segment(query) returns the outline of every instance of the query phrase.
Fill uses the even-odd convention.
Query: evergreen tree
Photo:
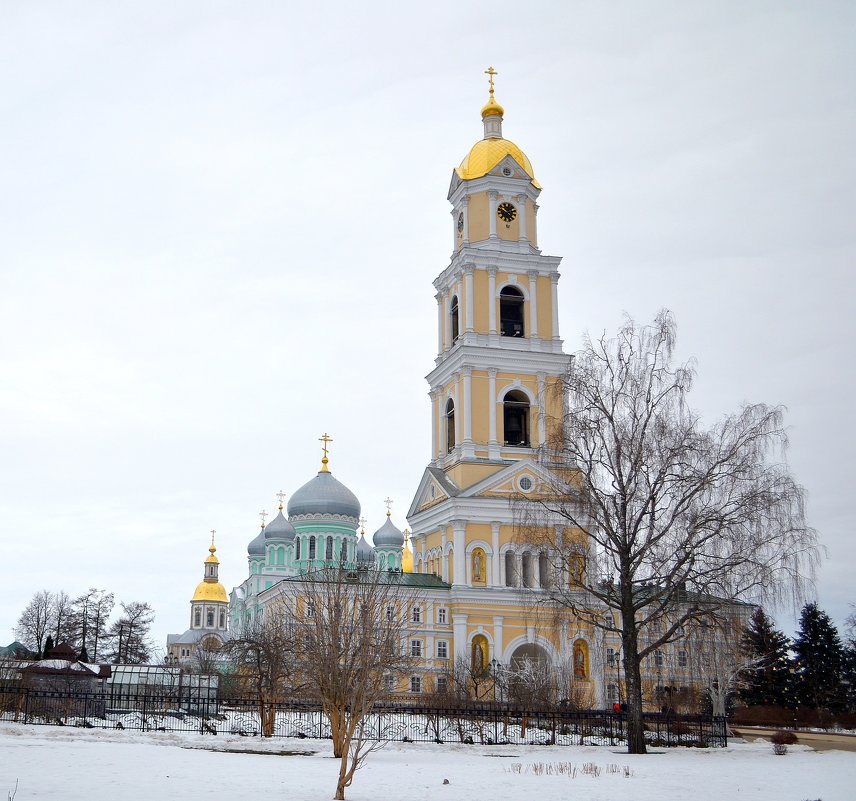
[[[54,642],[52,636],[48,635],[46,639],[44,649],[44,653],[43,655],[46,659],[54,647]]]
[[[107,632],[107,639],[111,646],[108,652],[108,658],[115,663],[140,664],[148,661],[151,654],[150,630],[154,617],[154,611],[148,603],[140,602],[121,603],[122,613]]]
[[[795,639],[793,648],[795,655],[794,666],[797,698],[800,703],[813,708],[833,711],[840,710],[844,705],[844,689],[842,681],[845,653],[836,628],[828,615],[814,603],[808,603],[803,608],[800,618],[800,626]]]
[[[755,610],[742,636],[741,648],[745,656],[751,663],[741,674],[740,678],[742,686],[740,693],[741,700],[748,705],[767,705],[790,706],[794,701],[790,659],[789,655],[790,641],[786,635],[774,627],[773,622],[760,607]]]

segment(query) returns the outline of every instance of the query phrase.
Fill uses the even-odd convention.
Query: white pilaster
[[[441,579],[445,582],[449,582],[449,571],[448,556],[446,548],[447,544],[447,537],[444,529],[441,532]]]
[[[462,396],[461,385],[461,377],[459,371],[453,375],[456,389],[456,395],[454,421],[455,431],[455,446],[459,447],[462,440],[462,410],[460,400]]]
[[[530,298],[529,302],[530,310],[530,337],[534,339],[538,338],[537,290],[537,279],[538,273],[534,270],[528,271],[529,283],[529,292]]]
[[[489,239],[497,239],[497,231],[496,226],[498,193],[495,191],[488,191],[489,201]]]
[[[489,332],[492,336],[497,334],[497,327],[496,312],[497,308],[496,289],[496,282],[497,268],[492,266],[487,269],[488,275],[488,300],[489,322]]]
[[[450,290],[447,292],[443,302],[444,322],[443,327],[445,331],[443,350],[446,351],[453,345],[452,338],[451,307],[452,297],[454,293]]]
[[[527,216],[526,211],[526,205],[527,199],[525,194],[523,195],[519,195],[516,199],[518,203],[519,215],[519,226],[520,240],[524,241],[528,241],[526,219]]]
[[[493,628],[494,654],[492,658],[494,658],[501,663],[504,649],[503,624],[503,616],[493,616]]]
[[[464,245],[468,244],[469,240],[468,231],[468,206],[469,196],[464,196],[462,203],[463,223],[464,227],[463,234],[463,243]]]
[[[559,325],[558,302],[558,295],[557,286],[559,278],[559,273],[551,273],[552,303],[552,338],[555,340],[559,339]]]
[[[474,309],[473,286],[473,273],[474,267],[472,264],[464,265],[465,294],[466,304],[466,313],[465,330],[471,333],[474,329]]]
[[[489,386],[489,395],[488,399],[489,411],[489,458],[495,460],[500,460],[500,447],[497,438],[497,414],[496,391],[496,384],[497,370],[494,368],[488,368]]]
[[[501,586],[500,571],[500,565],[501,563],[499,550],[500,548],[500,522],[491,522],[492,536],[492,568],[490,574],[490,586]]]
[[[468,443],[472,442],[472,367],[466,365],[463,369],[463,384],[464,406],[464,435],[463,439],[464,443]]]
[[[538,441],[537,446],[544,445],[546,440],[546,416],[545,411],[546,407],[545,398],[545,383],[546,377],[545,373],[538,372],[537,377],[538,401]]]
[[[437,293],[435,296],[438,308],[438,355],[443,353],[444,348],[444,310],[443,297],[441,293]]]
[[[462,585],[466,583],[466,557],[465,522],[458,520],[452,521],[453,529],[453,584]]]
[[[438,427],[439,417],[434,408],[442,404],[439,391],[433,388],[429,392],[429,396],[431,400],[432,408],[432,427],[431,434],[432,438],[431,445],[431,455],[432,461],[436,460],[439,455],[439,450],[438,446],[439,440],[439,429]]]
[[[467,651],[467,625],[468,615],[464,614],[452,614],[454,645],[454,658],[456,662],[460,658],[468,658]]]

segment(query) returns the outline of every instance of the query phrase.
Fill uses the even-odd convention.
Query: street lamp
[[[493,689],[494,701],[497,701],[497,677],[501,668],[501,663],[494,657],[490,662],[490,667],[493,680]],[[502,701],[502,693],[500,687],[500,701]]]

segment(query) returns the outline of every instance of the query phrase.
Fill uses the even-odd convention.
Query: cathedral
[[[558,288],[560,257],[544,255],[539,248],[538,203],[541,188],[527,154],[503,135],[504,110],[494,96],[493,68],[489,69],[489,98],[481,110],[483,132],[452,174],[448,197],[452,210],[452,253],[449,265],[433,280],[437,305],[437,357],[428,375],[432,453],[407,514],[411,535],[395,526],[388,511],[386,521],[368,540],[362,530],[360,501],[330,470],[327,433],[321,438],[323,455],[319,472],[292,494],[285,509],[281,493],[278,512],[248,545],[248,577],[227,596],[207,559],[205,576],[191,602],[191,629],[170,639],[169,652],[179,662],[189,657],[192,643],[207,636],[226,637],[224,616],[228,607],[228,625],[236,631],[259,615],[289,581],[320,567],[369,565],[402,573],[402,581],[419,593],[420,606],[413,609],[409,649],[424,665],[397,691],[417,693],[444,689],[454,665],[464,660],[493,670],[529,663],[552,667],[574,687],[564,689],[590,705],[614,699],[617,689],[591,654],[604,648],[595,642],[595,633],[566,610],[546,610],[531,598],[552,581],[573,581],[575,571],[585,571],[589,545],[579,530],[561,530],[565,542],[576,543],[571,568],[557,578],[544,553],[515,540],[512,500],[557,483],[536,455],[548,438],[550,421],[561,418],[564,403],[557,387],[570,364],[559,334]]]

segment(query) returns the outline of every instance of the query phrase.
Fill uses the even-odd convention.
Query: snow
[[[815,752],[805,746],[791,746],[786,756],[774,756],[768,742],[731,741],[728,749],[668,749],[646,756],[630,756],[618,749],[588,746],[478,746],[392,743],[370,756],[345,795],[351,801],[462,799],[565,801],[571,797],[602,801],[661,801],[692,796],[693,801],[718,801],[738,795],[741,801],[805,800],[851,801],[856,783],[856,753],[837,751]],[[338,766],[327,741],[279,738],[267,740],[234,736],[82,729],[0,723],[0,798],[18,785],[16,800],[60,798],[64,801],[145,801],[176,798],[197,801],[216,795],[223,798],[283,798],[322,801],[332,798]],[[600,768],[600,776],[582,769],[588,762]],[[574,776],[557,772],[565,766],[577,769]]]

